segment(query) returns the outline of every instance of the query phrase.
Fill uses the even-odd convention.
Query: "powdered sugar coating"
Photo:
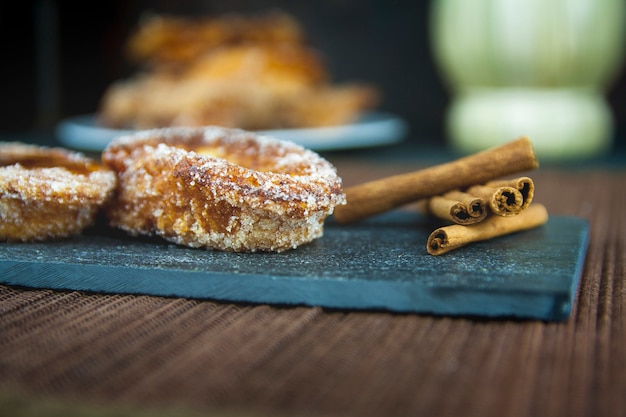
[[[293,143],[236,129],[207,128],[170,128],[145,131],[116,139],[103,152],[103,161],[119,173],[120,189],[116,202],[108,213],[113,224],[134,234],[157,234],[171,241],[189,246],[232,251],[280,251],[296,247],[321,236],[325,218],[332,213],[336,205],[345,203],[341,180],[333,166],[317,154]]]
[[[12,142],[0,144],[0,240],[22,241],[43,240],[65,237],[80,233],[84,228],[92,224],[99,209],[111,196],[118,180],[113,172],[81,154],[58,148],[50,148]]]

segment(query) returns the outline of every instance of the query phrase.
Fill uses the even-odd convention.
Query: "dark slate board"
[[[387,310],[398,312],[521,318],[564,321],[570,314],[587,247],[588,223],[580,218],[552,217],[543,227],[468,246],[438,257],[428,255],[425,248],[427,236],[438,225],[425,217],[405,212],[394,212],[355,224],[340,225],[328,220],[323,238],[295,250],[277,254],[269,253],[236,254],[194,249],[174,245],[155,238],[133,238],[107,228],[95,228],[78,237],[62,241],[42,243],[0,243],[0,282],[30,287],[202,298],[224,301],[319,306],[331,308]]]

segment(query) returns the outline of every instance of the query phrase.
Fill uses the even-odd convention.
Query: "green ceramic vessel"
[[[613,134],[613,116],[604,96],[607,88],[621,68],[625,48],[626,4],[625,0],[433,0],[431,11],[431,39],[434,57],[452,94],[452,101],[447,116],[449,139],[454,148],[464,153],[473,152],[526,135],[531,138],[540,157],[558,159],[595,155],[605,152],[611,145]]]

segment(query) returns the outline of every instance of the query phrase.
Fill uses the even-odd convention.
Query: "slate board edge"
[[[119,294],[150,295],[257,304],[294,305],[316,306],[334,309],[365,310],[378,310],[402,313],[424,313],[436,315],[496,317],[509,317],[555,321],[567,320],[572,306],[570,295],[560,292],[505,291],[486,288],[468,288],[464,287],[446,288],[438,287],[428,288],[412,283],[392,283],[363,280],[358,285],[341,279],[323,279],[322,285],[290,276],[274,277],[259,275],[240,275],[236,281],[229,274],[165,269],[142,269],[100,265],[35,263],[0,261],[0,269],[5,271],[0,282],[11,285],[58,290],[70,290]],[[498,306],[487,314],[483,307],[486,303]],[[104,273],[109,278],[105,280],[100,278]]]
[[[12,259],[10,252],[0,253],[0,281],[12,285],[63,290],[204,298],[221,301],[319,306],[328,308],[382,310],[440,315],[474,315],[484,317],[498,317],[502,316],[561,321],[569,317],[581,276],[589,239],[589,222],[579,218],[568,218],[577,224],[574,248],[568,273],[568,287],[555,288],[539,294],[528,288],[507,289],[467,286],[448,287],[444,285],[396,282],[391,286],[378,280],[357,279],[359,285],[355,290],[353,276],[350,284],[338,274],[324,275],[314,284],[323,288],[310,289],[311,283],[293,274],[279,275],[251,272],[237,273],[235,278],[244,280],[245,284],[237,285],[231,272],[181,269],[112,265],[98,263],[72,263],[35,259]],[[495,305],[499,307],[486,311],[484,305]],[[341,294],[342,300],[333,299],[333,295]],[[141,279],[145,275],[149,275],[149,279]],[[549,274],[546,278],[558,276]]]

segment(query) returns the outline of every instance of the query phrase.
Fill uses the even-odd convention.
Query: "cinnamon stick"
[[[548,219],[548,214],[545,206],[538,204],[532,204],[525,210],[513,217],[491,216],[479,223],[467,226],[457,225],[451,225],[442,227],[437,229],[431,233],[428,239],[426,247],[429,254],[434,255],[439,255],[461,247],[471,243],[485,240],[540,226],[546,223]]]
[[[515,215],[522,211],[523,198],[521,193],[515,188],[508,186],[493,187],[488,185],[476,185],[469,188],[466,192],[469,194],[487,201],[490,208],[493,213],[500,216],[510,216]]]
[[[487,216],[488,210],[485,200],[457,190],[453,190],[440,196],[431,197],[426,204],[426,211],[431,214],[441,219],[457,224],[467,225],[476,223],[482,221]]]
[[[446,163],[413,172],[389,177],[346,188],[347,204],[336,207],[334,215],[337,221],[344,223],[358,220],[393,209],[405,204],[475,184],[483,183],[518,172],[538,168],[538,163],[531,142],[526,136],[508,143]]]
[[[534,196],[534,191],[535,189],[534,182],[531,178],[527,177],[519,177],[519,178],[499,180],[490,181],[485,185],[493,187],[512,187],[517,189],[520,193],[522,197],[522,201],[521,208],[523,210],[527,208],[530,204]]]

